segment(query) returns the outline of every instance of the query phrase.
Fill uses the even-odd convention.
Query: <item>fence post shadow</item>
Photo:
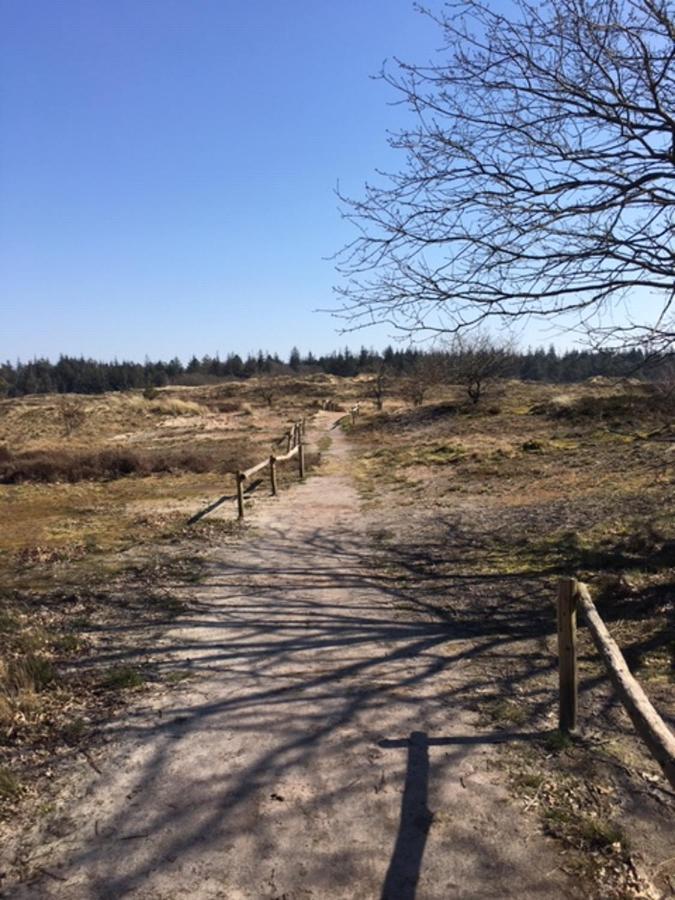
[[[381,900],[415,900],[426,842],[433,818],[428,806],[429,766],[429,742],[425,732],[412,732],[408,740],[389,740],[381,742],[381,746],[390,748],[407,747],[407,761],[405,782],[401,804],[399,829],[381,894]]]

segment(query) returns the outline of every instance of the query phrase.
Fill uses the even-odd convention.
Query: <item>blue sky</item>
[[[287,353],[293,344],[321,351],[343,344],[335,320],[312,310],[332,304],[333,264],[326,260],[350,235],[337,210],[335,183],[355,190],[388,155],[385,131],[399,116],[384,85],[370,79],[387,54],[428,54],[438,36],[407,0],[230,3],[199,0],[59,0],[0,0],[0,126],[3,136],[0,152],[0,271],[4,325],[0,339],[1,359],[66,353],[137,358],[265,349]],[[387,336],[381,331],[351,337],[348,342],[381,345]]]
[[[384,84],[371,79],[387,55],[420,60],[432,55],[440,36],[431,22],[414,11],[410,0],[233,2],[211,0],[0,0],[0,288],[2,299],[0,358],[85,354],[104,359],[244,353],[262,348],[286,354],[293,344],[319,353],[344,344],[384,346],[389,335],[381,328],[341,337],[337,320],[313,310],[335,303],[330,291],[337,278],[330,257],[352,234],[338,213],[335,186],[357,195],[363,182],[391,160],[385,134],[405,115]]]

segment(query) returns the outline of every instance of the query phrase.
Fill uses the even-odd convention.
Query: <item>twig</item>
[[[36,870],[54,880],[62,882],[66,882],[68,879],[65,877],[56,874],[41,866],[38,866]]]
[[[81,753],[92,768],[97,774],[102,775],[102,771],[93,760],[87,750],[81,748]]]

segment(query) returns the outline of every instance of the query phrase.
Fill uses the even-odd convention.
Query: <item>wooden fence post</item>
[[[559,662],[559,729],[562,734],[569,734],[575,732],[577,727],[578,672],[577,663],[577,584],[574,578],[566,578],[559,581],[557,611],[558,644]]]
[[[244,477],[239,469],[236,473],[237,496],[238,510],[238,519],[244,519],[244,506],[243,487]]]
[[[305,476],[305,464],[304,449],[304,445],[301,440],[298,447],[299,474],[300,480],[303,480]]]
[[[292,429],[289,429],[286,436],[287,440],[286,451],[286,453],[290,452],[291,448],[292,434]]]
[[[276,458],[273,454],[270,457],[270,471],[271,493],[275,497],[277,493],[276,468]]]

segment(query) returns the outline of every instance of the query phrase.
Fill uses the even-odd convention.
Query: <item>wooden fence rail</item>
[[[348,412],[336,420],[332,426],[332,430],[338,427],[340,423],[347,419],[351,420],[352,425],[355,423],[356,419],[360,412],[360,402],[352,406]]]
[[[675,788],[675,736],[660,716],[629,669],[619,647],[612,638],[592,599],[587,585],[570,578],[560,580],[558,597],[558,634],[560,702],[559,726],[562,733],[575,732],[577,725],[578,685],[577,643],[576,633],[578,609],[582,611],[594,642],[604,662],[613,685],[637,732],[663,771],[670,784]]]
[[[269,466],[270,470],[270,487],[272,496],[277,496],[277,465],[294,457],[298,457],[298,471],[300,480],[305,478],[305,463],[304,440],[306,428],[306,422],[304,418],[293,424],[276,444],[286,442],[286,453],[282,455],[273,454],[268,458],[245,470],[237,470],[235,475],[236,481],[238,519],[244,519],[244,485],[246,481],[262,470]]]

